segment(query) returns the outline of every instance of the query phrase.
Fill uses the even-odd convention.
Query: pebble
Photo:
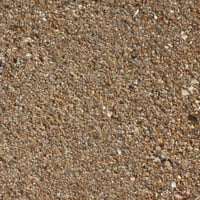
[[[182,89],[182,95],[184,96],[188,96],[190,94],[188,90],[184,89]]]
[[[173,181],[171,184],[172,189],[173,188],[176,188],[176,182]]]
[[[181,36],[183,40],[187,40],[188,36],[187,35],[183,30],[181,33]]]
[[[138,15],[139,11],[139,9],[137,9],[133,16],[134,17],[136,17]]]
[[[122,153],[121,149],[118,148],[117,151],[117,152],[120,156]]]
[[[131,177],[130,179],[133,183],[136,179],[135,177]]]
[[[169,169],[172,167],[170,162],[169,161],[165,161],[164,164],[165,167]]]
[[[31,57],[33,55],[31,53],[27,53],[26,56],[27,57]]]
[[[199,83],[199,81],[195,79],[192,79],[191,82],[192,85],[198,85]]]
[[[0,75],[4,70],[5,69],[4,65],[0,65]]]
[[[108,117],[111,118],[113,113],[110,111],[108,111],[107,114]]]
[[[192,87],[191,85],[188,89],[189,91],[193,91],[194,89],[193,85]]]
[[[174,199],[177,200],[183,200],[184,198],[183,194],[179,192],[176,192],[174,195]]]

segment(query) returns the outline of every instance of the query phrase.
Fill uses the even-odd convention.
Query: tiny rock
[[[133,16],[134,17],[136,17],[138,15],[139,11],[139,9],[137,9]]]
[[[170,168],[172,167],[170,162],[169,161],[165,161],[164,166],[169,169]]]
[[[113,113],[110,111],[108,111],[107,114],[108,117],[111,118]]]
[[[157,20],[158,18],[158,17],[154,12],[154,19]]]
[[[118,148],[117,151],[118,155],[121,155],[122,153],[121,149]]]
[[[187,40],[188,37],[184,31],[182,31],[181,34],[181,36],[183,40]]]
[[[173,181],[171,184],[172,189],[173,188],[176,188],[176,182]]]
[[[182,89],[182,95],[184,96],[188,96],[190,94],[188,90],[184,89]]]
[[[31,57],[33,55],[31,53],[27,53],[26,56],[27,57]]]
[[[192,85],[198,85],[199,83],[199,81],[195,79],[192,79],[191,82]]]
[[[165,82],[160,78],[156,81],[160,84],[163,84]]]
[[[187,89],[192,92],[194,89],[194,88],[195,87],[191,86]]]
[[[183,194],[179,192],[176,192],[174,195],[174,199],[177,200],[183,200],[184,198]]]
[[[28,37],[25,37],[23,40],[23,42],[28,43],[28,42],[32,42],[33,41],[32,38]]]
[[[132,177],[129,179],[133,182],[136,180],[135,177]]]

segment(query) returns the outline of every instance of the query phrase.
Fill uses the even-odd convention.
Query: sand
[[[199,0],[181,1],[106,0],[98,1],[87,0],[33,1],[17,1],[2,0],[0,4],[0,159],[0,199],[5,200],[77,200],[104,200],[145,200],[149,199],[170,200],[200,200],[200,35],[200,4]]]

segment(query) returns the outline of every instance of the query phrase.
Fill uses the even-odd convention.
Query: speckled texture
[[[42,199],[101,200],[160,199],[199,200],[200,194],[200,60],[200,4],[199,0],[183,1],[156,1],[113,0],[103,1],[82,0],[38,1],[2,0],[0,4],[0,159],[0,200],[35,200]]]

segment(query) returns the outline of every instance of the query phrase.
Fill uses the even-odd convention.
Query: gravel
[[[200,25],[200,4],[198,0],[186,1],[149,1],[119,0],[101,1],[84,0],[70,1],[13,1],[5,0],[0,3],[0,124],[0,199],[18,199],[22,200],[47,199],[128,199],[184,199],[199,200],[200,194],[200,69],[199,39]]]

